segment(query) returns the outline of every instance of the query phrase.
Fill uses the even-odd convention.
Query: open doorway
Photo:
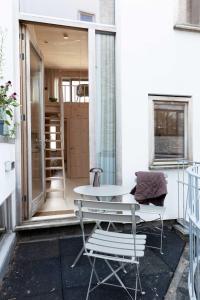
[[[74,200],[76,196],[73,191],[74,186],[89,184],[89,92],[88,69],[88,34],[87,30],[31,23],[24,25],[26,34],[26,59],[25,59],[27,79],[26,92],[27,97],[25,110],[27,114],[26,133],[23,135],[28,138],[23,140],[23,148],[25,147],[27,151],[27,171],[23,173],[30,175],[23,179],[28,180],[27,185],[28,205],[23,208],[28,210],[28,214],[24,213],[28,218],[33,220],[57,218],[58,217],[70,217],[74,215]]]

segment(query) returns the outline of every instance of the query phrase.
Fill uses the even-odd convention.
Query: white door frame
[[[50,17],[40,15],[36,15],[27,13],[19,13],[19,21],[28,22],[39,23],[69,27],[80,28],[87,29],[88,30],[89,66],[89,78],[90,94],[89,117],[89,141],[94,141],[95,129],[94,124],[95,126],[95,106],[96,92],[95,71],[96,58],[95,51],[95,43],[96,31],[101,32],[117,34],[116,33],[117,30],[115,25],[109,25],[97,23],[92,23],[72,20],[60,18]],[[90,155],[89,153],[90,166],[94,166],[96,161],[95,154],[95,144],[90,142],[89,147]],[[116,87],[116,103],[118,102],[118,90]],[[118,81],[116,75],[116,86]],[[117,154],[117,161],[119,158]],[[20,224],[22,221],[20,219]],[[118,146],[115,147],[118,148]],[[120,136],[119,139],[120,141]]]
[[[23,140],[24,145],[25,149],[23,152],[25,162],[24,167],[25,172],[25,176],[23,176],[23,181],[29,181],[23,184],[26,186],[26,205],[23,210],[27,210],[22,213],[26,216],[29,220],[37,210],[40,205],[44,202],[45,198],[45,180],[44,157],[44,114],[43,83],[44,70],[43,65],[43,59],[42,54],[36,43],[31,38],[29,31],[24,24],[22,25],[23,29],[25,46],[24,49],[24,65],[25,77],[23,76],[23,82],[25,97],[23,105],[25,106],[24,109],[26,124],[24,128],[24,136],[26,136],[26,140]],[[32,199],[32,151],[29,150],[32,148],[31,139],[31,130],[32,126],[31,121],[31,107],[30,82],[30,47],[32,47],[38,56],[41,60],[41,66],[40,83],[41,81],[40,90],[40,96],[41,122],[40,126],[41,134],[41,141],[39,141],[41,147],[42,163],[41,167],[42,169],[42,192],[34,199]]]

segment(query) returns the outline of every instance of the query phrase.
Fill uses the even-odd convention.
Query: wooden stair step
[[[52,167],[47,167],[44,169],[49,170],[63,170],[63,167],[61,166],[50,166]]]
[[[56,127],[60,126],[60,123],[50,123],[46,124],[45,122],[45,127],[47,127],[56,126]]]
[[[61,142],[61,140],[46,140],[46,142]]]
[[[52,148],[45,148],[46,151],[62,151],[62,148],[50,149]]]
[[[47,120],[60,120],[58,116],[57,117],[55,116],[48,116],[44,118]]]
[[[64,192],[64,189],[62,188],[58,189],[60,188],[50,188],[46,190],[47,193],[52,192]]]
[[[52,132],[48,131],[50,132],[45,132],[45,134],[61,134],[61,132],[60,131]]]
[[[62,160],[62,157],[46,157],[45,160]]]
[[[49,176],[51,177],[46,177],[46,181],[57,180],[64,180],[64,177],[59,176],[61,177],[57,176]]]

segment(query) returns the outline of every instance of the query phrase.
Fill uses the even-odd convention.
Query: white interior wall
[[[173,95],[192,95],[192,113],[191,118],[192,122],[193,146],[193,160],[200,160],[200,140],[199,136],[200,120],[199,116],[200,108],[200,88],[199,81],[200,59],[200,33],[185,32],[173,29],[176,22],[178,5],[178,0],[169,0],[165,1],[161,0],[128,0],[124,1],[117,1],[117,41],[118,47],[121,47],[117,61],[120,65],[121,111],[122,158],[122,180],[125,185],[132,187],[134,182],[134,173],[138,170],[148,170],[149,164],[149,111],[148,94]],[[177,170],[164,170],[168,175],[168,195],[165,203],[167,208],[166,214],[166,218],[177,218]]]

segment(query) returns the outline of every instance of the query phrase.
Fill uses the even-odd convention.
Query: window
[[[71,85],[70,80],[65,80],[65,78],[62,82],[62,88],[63,98],[63,102],[70,102],[71,100]]]
[[[50,142],[51,140],[50,145],[50,149],[52,150],[56,150],[56,126],[50,126]]]
[[[79,13],[80,19],[80,21],[90,22],[94,22],[95,20],[95,15],[90,13],[80,11]]]
[[[62,82],[62,88],[63,98],[63,102],[71,102],[82,103],[89,102],[89,89],[88,84],[89,84],[88,80],[66,79],[63,79]]]
[[[153,136],[152,139],[153,141],[151,157],[151,164],[159,164],[173,162],[177,161],[180,159],[189,159],[188,146],[188,107],[189,103],[188,98],[176,97],[168,97],[157,96],[151,97],[153,112],[152,132]]]

